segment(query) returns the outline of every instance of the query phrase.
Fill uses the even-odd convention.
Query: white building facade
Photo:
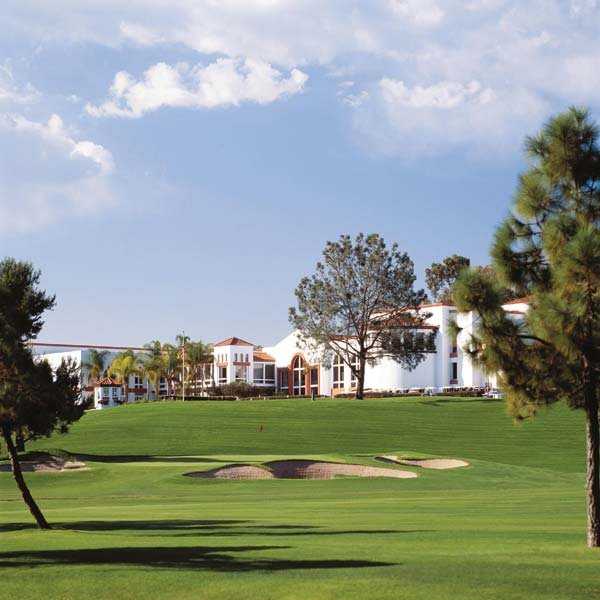
[[[317,395],[328,396],[354,392],[357,382],[352,370],[335,354],[324,362],[322,354],[311,353],[301,342],[297,333],[293,332],[274,345],[264,348],[237,337],[228,338],[213,345],[213,362],[204,366],[202,380],[195,382],[186,380],[187,392],[206,394],[209,388],[240,382],[264,389],[265,393],[275,391],[293,396]],[[423,327],[423,332],[435,334],[435,351],[426,355],[424,360],[413,370],[407,370],[388,356],[366,366],[364,387],[366,392],[399,392],[464,388],[496,388],[496,378],[483,373],[463,350],[476,326],[476,316],[472,313],[458,313],[453,305],[438,303],[423,306],[422,310],[429,315]],[[99,386],[92,379],[86,366],[90,361],[90,348],[82,348],[47,353],[41,355],[55,369],[64,360],[70,360],[81,367],[81,386],[84,398],[94,397],[94,406],[100,408],[133,402],[144,397],[152,399],[169,394],[167,382],[161,378],[158,392],[143,375],[130,375],[125,399],[123,384]],[[522,298],[505,304],[504,309],[517,319],[522,318],[529,306]],[[104,359],[106,369],[118,353],[121,348],[105,352]],[[458,337],[454,337],[449,325],[455,319],[461,329]]]
[[[302,345],[296,332],[292,332],[277,344],[263,348],[236,337],[229,338],[214,345],[214,364],[212,370],[215,384],[220,385],[240,381],[259,387],[271,388],[294,395],[333,395],[353,392],[356,388],[356,379],[348,365],[344,364],[339,357],[333,356],[328,364],[324,364],[320,356],[313,354]],[[404,368],[392,359],[385,357],[373,364],[367,364],[365,375],[365,391],[392,392],[428,389],[496,387],[496,378],[483,373],[463,350],[476,326],[476,316],[472,313],[458,313],[455,307],[449,304],[438,303],[422,306],[423,311],[430,315],[422,329],[428,333],[433,332],[435,337],[435,352],[426,355],[425,359],[412,371]],[[516,300],[504,305],[504,309],[518,318],[524,315],[528,307],[525,300]],[[461,329],[458,339],[452,335],[449,324],[455,319]],[[206,383],[212,385],[213,379],[209,374]]]
[[[38,360],[46,360],[54,370],[64,361],[70,361],[80,369],[80,386],[83,400],[86,401],[93,397],[95,408],[111,407],[126,402],[131,403],[145,397],[156,397],[156,391],[151,383],[141,374],[130,375],[127,384],[127,398],[125,398],[122,383],[113,385],[110,389],[105,385],[105,390],[98,391],[97,381],[93,379],[87,366],[91,361],[91,349],[100,349],[103,353],[104,370],[107,370],[112,362],[124,348],[109,350],[104,347],[90,346],[86,348],[68,349],[68,345],[58,351],[48,351],[44,344],[33,344],[35,350],[44,352],[36,354]],[[167,382],[161,378],[160,387],[160,395],[167,395]],[[108,404],[100,401],[106,399],[107,393],[110,397]],[[130,348],[134,351],[147,351],[140,348]]]

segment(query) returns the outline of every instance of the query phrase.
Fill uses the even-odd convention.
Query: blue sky
[[[600,108],[600,5],[594,0],[364,0],[101,0],[40,2],[31,0],[5,0],[0,8],[0,238],[2,254],[30,260],[43,270],[44,285],[58,297],[40,340],[80,343],[137,344],[156,338],[168,340],[183,328],[191,337],[214,341],[233,334],[263,344],[273,343],[288,332],[287,311],[300,276],[311,271],[326,240],[344,233],[380,232],[388,242],[396,241],[413,257],[421,282],[425,266],[455,252],[485,265],[492,231],[507,211],[518,172],[523,168],[522,137],[535,131],[548,116],[574,103]]]

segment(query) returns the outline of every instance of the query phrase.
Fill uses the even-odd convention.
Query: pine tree
[[[25,343],[37,336],[43,325],[42,314],[54,305],[54,298],[38,288],[40,272],[33,269],[32,264],[6,259],[0,262],[0,431],[10,458],[14,479],[21,492],[24,501],[40,527],[46,529],[50,527],[32,496],[23,476],[18,455],[17,443],[19,439],[26,441],[49,435],[55,431],[66,432],[70,424],[83,415],[83,406],[80,401],[79,372],[74,364],[63,362],[54,372],[46,361],[36,361]]]
[[[587,542],[590,547],[600,546],[600,457],[599,403],[600,389],[600,149],[598,145],[599,130],[585,109],[572,108],[548,121],[539,134],[526,140],[526,149],[531,162],[530,168],[520,176],[512,213],[498,229],[492,248],[493,267],[500,281],[483,272],[463,271],[454,288],[454,297],[458,310],[478,312],[479,325],[466,349],[489,373],[498,373],[512,413],[519,419],[533,417],[539,407],[562,401],[572,408],[584,410],[586,417],[587,458]],[[502,284],[528,297],[529,309],[521,320],[502,310]]]
[[[454,254],[445,258],[439,263],[433,263],[425,271],[426,284],[432,296],[434,302],[452,303],[452,287],[461,271],[461,270],[470,266],[470,259],[466,257]]]

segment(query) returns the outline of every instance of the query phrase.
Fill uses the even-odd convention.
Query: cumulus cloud
[[[269,103],[302,90],[309,67],[314,78],[326,73],[333,79],[355,82],[344,91],[333,82],[331,93],[338,96],[364,139],[368,139],[373,149],[392,146],[405,149],[414,141],[399,124],[403,117],[417,120],[441,152],[455,149],[457,141],[495,138],[502,144],[512,140],[512,151],[518,151],[523,134],[534,130],[542,119],[574,102],[600,109],[600,66],[596,50],[600,18],[600,0],[310,0],[128,0],[89,0],[85,2],[41,3],[35,0],[21,0],[12,7],[10,25],[24,37],[106,44],[119,51],[136,52],[135,63],[147,52],[153,65],[162,52],[202,55],[197,60],[217,60],[210,65],[193,67],[159,62],[140,76],[123,71],[116,76],[106,102],[95,99],[87,108],[91,115],[137,117],[162,106],[233,106],[247,102]],[[249,87],[250,73],[264,73],[255,87]],[[411,152],[424,147],[420,137],[416,136]],[[484,116],[502,121],[487,127]],[[452,127],[448,133],[444,119],[449,117]],[[480,124],[475,129],[469,126],[470,121]]]
[[[111,186],[111,175],[116,168],[112,153],[101,145],[88,140],[80,140],[67,128],[59,115],[54,114],[45,122],[33,121],[21,115],[0,113],[0,151],[3,157],[0,173],[0,231],[7,233],[32,231],[70,217],[86,215],[103,210],[116,204],[116,197]]]
[[[287,77],[264,61],[248,59],[244,61],[222,58],[208,65],[191,67],[185,63],[172,66],[164,63],[158,63],[146,70],[139,81],[124,71],[117,73],[110,89],[110,99],[97,106],[90,104],[86,106],[87,113],[95,117],[140,117],[146,113],[165,107],[213,108],[239,105],[245,102],[267,104],[286,96],[301,92],[309,76],[297,69],[293,69]]]
[[[105,175],[111,173],[114,169],[114,160],[112,154],[104,147],[89,140],[77,141],[71,136],[65,127],[63,121],[59,115],[53,114],[46,123],[32,121],[20,115],[6,114],[0,116],[0,130],[10,131],[33,134],[56,147],[65,149],[71,158],[83,157],[92,161],[98,169],[99,174]]]

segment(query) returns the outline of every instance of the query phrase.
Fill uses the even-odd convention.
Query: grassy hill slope
[[[55,447],[78,453],[106,455],[142,455],[263,454],[343,454],[374,453],[401,450],[485,460],[571,472],[584,470],[583,416],[560,406],[544,412],[532,421],[517,425],[507,415],[503,402],[479,399],[432,399],[340,400],[276,400],[244,402],[173,402],[135,405],[104,411],[89,411],[68,435],[41,441],[31,448]]]

